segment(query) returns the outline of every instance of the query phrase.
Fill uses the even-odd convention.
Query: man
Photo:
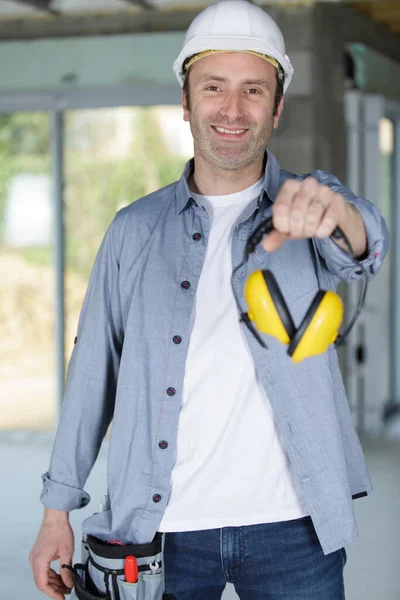
[[[248,274],[258,269],[271,268],[297,324],[302,319],[318,287],[335,288],[340,278],[348,281],[360,278],[360,266],[330,236],[337,225],[346,234],[370,278],[377,272],[388,249],[388,231],[375,206],[355,196],[332,176],[317,170],[312,177],[296,176],[281,170],[272,154],[266,151],[272,132],[278,125],[292,72],[278,25],[260,8],[241,0],[228,0],[206,8],[192,23],[174,68],[181,83],[184,119],[190,123],[194,141],[194,161],[188,164],[181,180],[120,211],[108,230],[98,254],[84,302],[49,472],[43,476],[44,521],[30,557],[38,588],[58,600],[73,586],[68,570],[59,576],[49,567],[52,559],[71,564],[74,543],[67,513],[90,502],[84,486],[112,417],[108,473],[109,508],[86,519],[82,530],[102,540],[118,540],[123,543],[147,543],[157,531],[165,533],[165,589],[179,600],[219,600],[227,581],[233,582],[241,600],[340,600],[344,597],[343,572],[346,545],[358,537],[351,499],[372,489],[360,445],[353,426],[333,345],[324,354],[293,364],[284,346],[269,336],[266,350],[242,327],[231,286],[231,272],[241,263],[248,235],[271,213],[275,229],[233,279],[232,286],[244,305],[243,288]]]

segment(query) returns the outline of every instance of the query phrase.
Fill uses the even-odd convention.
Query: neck
[[[243,169],[232,171],[219,169],[209,164],[201,157],[195,155],[195,169],[193,174],[189,179],[189,186],[192,191],[201,195],[225,195],[243,191],[258,181],[262,177],[264,166],[263,157],[258,161]]]

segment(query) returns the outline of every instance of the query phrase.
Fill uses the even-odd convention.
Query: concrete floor
[[[364,440],[363,444],[376,491],[369,497],[355,501],[355,507],[360,533],[360,540],[348,548],[348,563],[346,569],[346,600],[400,600],[400,442],[384,440]],[[0,524],[2,543],[0,547],[1,600],[39,600],[45,597],[34,586],[28,560],[28,555],[41,521],[43,508],[39,500],[41,485],[40,474],[47,470],[51,447],[51,436],[42,434],[2,433],[0,437],[0,477],[3,491],[1,499]],[[80,522],[96,509],[98,501],[105,487],[107,441],[101,451],[97,463],[90,476],[86,488],[93,498],[88,508],[71,513],[71,522],[78,541],[80,538]],[[238,600],[233,587],[228,584],[222,600]],[[79,544],[77,544],[76,561],[80,558]]]

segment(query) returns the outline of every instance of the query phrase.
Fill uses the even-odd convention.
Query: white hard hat
[[[282,33],[274,20],[261,8],[245,0],[221,0],[215,4],[210,5],[197,15],[187,30],[182,51],[174,63],[173,69],[181,86],[184,86],[184,74],[183,67],[187,58],[208,50],[231,51],[251,51],[268,56],[276,60],[282,68],[284,75],[284,92],[286,92],[293,74],[293,68],[285,50],[285,45]]]

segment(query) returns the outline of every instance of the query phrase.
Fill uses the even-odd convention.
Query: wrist
[[[46,507],[45,508],[43,521],[45,524],[60,523],[69,523],[69,511],[63,511]]]
[[[367,243],[367,235],[362,217],[357,207],[349,203],[346,203],[346,215],[341,223],[338,224],[340,228],[347,236],[352,246],[353,251],[356,258],[364,257],[368,250]],[[338,245],[344,250],[348,252],[347,246],[343,240],[338,240]]]
[[[358,211],[352,204],[345,202],[345,208],[344,213],[341,220],[338,224],[339,228],[346,234],[347,234],[353,229],[354,223],[360,215]]]

